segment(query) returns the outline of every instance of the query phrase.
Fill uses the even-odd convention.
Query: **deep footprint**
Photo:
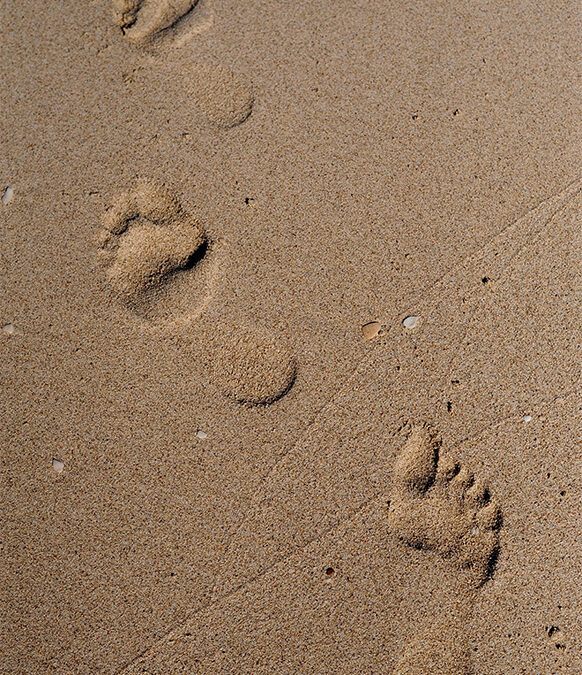
[[[189,214],[185,212],[178,200],[162,185],[153,181],[139,179],[131,191],[119,195],[112,206],[104,215],[100,245],[103,260],[106,265],[106,279],[113,295],[140,313],[147,316],[151,308],[156,291],[174,275],[193,266],[198,257],[202,257],[208,241],[201,225]]]
[[[199,0],[113,0],[114,20],[129,40],[137,44],[144,44],[151,40],[164,31],[178,24],[185,16],[189,14],[196,5]]]
[[[288,348],[269,331],[240,322],[225,324],[215,311],[206,311],[221,273],[221,266],[207,258],[214,258],[217,244],[210,241],[203,228],[168,189],[154,181],[139,178],[131,190],[121,193],[104,215],[99,249],[105,266],[105,277],[112,297],[155,326],[178,331],[187,363],[207,363],[212,382],[225,396],[239,403],[251,405],[266,405],[275,402],[287,393],[294,383],[296,375],[296,362]],[[201,345],[209,359],[200,358]]]
[[[449,560],[458,568],[468,572],[469,583],[475,587],[482,585],[490,576],[498,547],[498,530],[500,523],[500,509],[490,497],[487,488],[467,469],[458,465],[454,460],[441,452],[441,442],[437,434],[425,424],[414,426],[395,465],[394,474],[394,485],[388,509],[389,526],[392,533],[402,541],[415,548],[433,550]]]
[[[471,671],[469,654],[464,633],[466,621],[470,613],[472,595],[491,575],[499,543],[497,530],[500,524],[500,509],[490,497],[487,488],[467,469],[458,465],[452,458],[441,452],[440,436],[426,424],[417,424],[412,427],[394,468],[393,487],[388,509],[388,520],[391,533],[404,543],[417,549],[435,552],[451,563],[460,583],[460,594],[456,608],[451,609],[441,617],[436,617],[407,645],[394,671],[395,675],[427,675],[437,673],[452,675],[468,675]]]

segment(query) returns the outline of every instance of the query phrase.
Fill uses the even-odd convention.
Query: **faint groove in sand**
[[[472,276],[479,277],[483,266],[492,269],[486,264],[492,257],[507,258],[502,264],[498,265],[497,275],[490,270],[489,275],[492,279],[500,275],[520,252],[531,243],[531,237],[535,237],[549,225],[557,213],[582,190],[581,179],[577,179],[559,194],[544,201],[520,218],[509,225],[494,237],[476,253],[465,258],[465,263],[460,266],[465,272],[460,280],[472,289],[474,283]],[[248,512],[258,512],[263,500],[254,501],[268,481],[269,477],[280,463],[299,446],[311,428],[334,402],[339,394],[352,384],[360,369],[371,361],[377,350],[388,344],[393,332],[401,328],[390,328],[386,336],[377,340],[371,353],[359,361],[345,384],[332,393],[331,398],[320,408],[311,424],[303,430],[299,440],[289,447],[288,451],[280,456],[261,481],[261,485],[252,498],[246,515],[230,537],[225,548],[225,556],[244,523],[248,520]],[[442,275],[421,297],[415,304],[420,311],[416,311],[421,317],[424,313],[422,309],[434,306],[435,293],[439,293],[445,285],[451,285],[458,275],[456,271],[458,264],[453,273],[448,272]],[[517,246],[513,245],[509,256],[502,256],[503,251],[499,249],[499,243],[514,244],[508,240],[508,235],[523,242]],[[530,222],[528,215],[540,211]],[[212,596],[214,596],[218,577],[212,587]],[[467,278],[466,268],[475,273]],[[460,284],[456,282],[452,287],[457,291]],[[397,323],[393,320],[385,323],[389,326]],[[480,297],[475,304],[474,311],[479,303]]]
[[[531,238],[536,238],[548,228],[556,214],[570,202],[582,189],[582,178],[577,178],[558,194],[546,199],[515,221],[509,224],[474,253],[466,257],[461,267],[475,268],[477,262],[481,268],[488,259],[499,257],[502,252],[498,246],[506,240],[506,246],[513,244],[510,248],[511,252],[503,263],[498,265],[498,276],[507,268],[518,254],[532,243]],[[375,342],[370,353],[365,355],[355,366],[346,382],[331,393],[330,398],[321,405],[310,424],[301,433],[300,438],[281,455],[265,475],[250,501],[251,506],[275,469],[284,459],[298,447],[311,428],[334,402],[341,392],[351,385],[361,368],[371,362],[377,350],[388,344],[392,335],[397,329],[392,327],[386,335]],[[117,671],[118,675],[128,670],[159,644],[165,641],[177,628],[208,607],[238,591],[262,576],[265,572],[297,552],[276,561],[254,577],[246,580],[236,588],[221,596],[215,598],[215,590],[220,577],[216,577],[210,591],[210,601],[188,615],[188,617],[168,629],[166,633]],[[409,304],[426,307],[432,306],[435,295],[448,282],[454,281],[458,275],[454,271],[460,266],[457,264],[442,275],[428,288],[420,294],[417,301]],[[375,498],[371,497],[361,503],[356,511],[325,529],[318,538],[351,519]],[[228,539],[224,552],[225,557],[236,536],[248,518],[244,516]],[[391,327],[402,313],[397,311],[386,324]],[[542,210],[532,221],[526,223],[528,215],[538,210]],[[500,426],[516,416],[513,415],[491,426]],[[508,235],[523,240],[517,245],[508,239]],[[255,502],[254,511],[258,510],[263,500]],[[296,550],[302,550],[314,540],[310,540]],[[470,438],[476,438],[486,433],[486,429],[482,429],[477,436]],[[454,447],[458,447],[469,438],[456,443]],[[565,394],[553,394],[552,400],[560,396]],[[467,279],[464,274],[460,281]],[[489,273],[493,279],[495,274]]]
[[[476,434],[469,436],[465,436],[450,446],[451,451],[466,443],[472,443],[480,439],[490,432],[505,425],[509,421],[513,420],[517,422],[524,417],[520,414],[512,414],[498,421],[481,428]],[[579,394],[579,389],[575,388],[567,391],[552,393],[549,398],[540,400],[532,405],[532,412],[538,412],[542,408],[553,405],[559,397],[566,400],[575,394]]]

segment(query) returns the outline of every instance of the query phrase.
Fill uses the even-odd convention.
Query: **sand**
[[[582,223],[580,40],[582,19],[577,3],[341,2],[279,3],[202,0],[101,0],[24,3],[8,0],[0,7],[0,203],[2,395],[0,673],[222,673],[569,674],[582,673],[581,331]]]

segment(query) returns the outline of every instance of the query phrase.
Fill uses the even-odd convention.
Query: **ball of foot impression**
[[[296,371],[295,360],[287,348],[268,332],[260,329],[239,328],[228,332],[228,335],[222,335],[220,348],[217,352],[214,364],[214,374],[223,393],[239,402],[253,405],[268,404],[274,402],[286,393],[294,382]]]

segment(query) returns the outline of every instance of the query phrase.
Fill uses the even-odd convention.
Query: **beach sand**
[[[582,674],[581,330],[582,222],[580,43],[582,16],[576,3],[362,2],[271,3],[204,0],[100,0],[23,3],[7,0],[0,9],[0,253],[0,336],[2,380],[0,673],[221,673]]]

